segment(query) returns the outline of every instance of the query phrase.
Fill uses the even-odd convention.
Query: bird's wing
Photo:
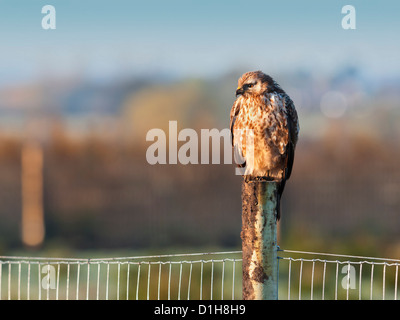
[[[278,190],[277,213],[277,220],[281,219],[280,218],[280,200],[287,180],[290,178],[293,166],[295,149],[297,143],[299,130],[298,119],[296,110],[293,102],[288,95],[284,94],[284,100],[285,108],[284,108],[287,119],[288,129],[288,141],[286,145],[286,165],[284,169],[284,173],[282,179],[279,184]]]
[[[234,132],[233,134],[234,129],[234,125],[236,120],[236,118],[240,110],[241,104],[239,101],[239,99],[237,99],[234,103],[231,109],[230,116],[230,127],[231,137],[232,147],[234,144]]]
[[[246,166],[246,162],[243,156],[242,151],[239,145],[235,145],[234,136],[234,128],[235,122],[240,110],[241,104],[241,103],[238,98],[234,103],[231,109],[230,116],[230,122],[231,142],[234,149],[234,155],[235,163],[236,163],[238,167],[242,168]]]
[[[288,127],[288,134],[289,138],[286,147],[287,158],[285,180],[289,179],[291,174],[294,160],[295,147],[298,139],[298,129],[299,131],[297,113],[292,100],[285,94],[285,107],[287,119]]]

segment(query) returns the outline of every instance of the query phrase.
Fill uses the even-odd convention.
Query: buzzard
[[[241,157],[242,161],[240,166],[244,167],[244,175],[245,181],[257,180],[278,181],[277,218],[280,219],[280,199],[286,183],[291,174],[294,158],[294,154],[299,132],[298,116],[293,102],[281,87],[269,76],[260,71],[246,72],[239,78],[235,101],[230,112],[230,129],[235,155]],[[250,131],[253,135],[253,141],[251,151],[247,142]]]

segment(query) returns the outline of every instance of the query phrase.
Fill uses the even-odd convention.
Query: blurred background
[[[56,1],[6,0],[0,4],[0,255],[17,254],[77,256],[81,254],[112,255],[122,252],[200,252],[204,250],[241,249],[241,177],[235,175],[233,165],[149,165],[146,160],[146,150],[152,143],[145,140],[147,131],[154,128],[168,129],[168,121],[178,121],[178,129],[221,129],[229,127],[229,114],[239,76],[247,71],[262,70],[272,76],[292,98],[298,111],[301,129],[292,176],[283,197],[282,218],[279,224],[279,245],[287,249],[395,257],[400,256],[400,121],[400,42],[396,40],[400,31],[400,3],[395,1],[372,2],[350,1],[356,10],[356,30],[344,30],[341,26],[343,1],[218,1]],[[43,30],[41,9],[48,3],[56,8],[56,30]]]

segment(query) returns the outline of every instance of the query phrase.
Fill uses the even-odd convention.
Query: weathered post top
[[[242,188],[242,231],[241,236],[242,240],[243,260],[243,300],[275,300],[278,298],[277,282],[278,273],[277,248],[277,230],[276,225],[277,221],[276,216],[278,183],[267,181],[243,181]]]

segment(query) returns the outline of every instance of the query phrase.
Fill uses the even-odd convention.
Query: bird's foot
[[[275,179],[273,177],[269,176],[246,176],[245,179],[246,182],[253,181],[274,181]]]

